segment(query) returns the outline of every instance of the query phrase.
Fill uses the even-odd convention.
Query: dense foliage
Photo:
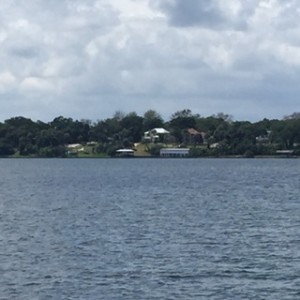
[[[135,143],[145,143],[147,151],[152,155],[157,155],[160,148],[164,146],[189,147],[193,156],[221,156],[234,155],[250,157],[258,155],[274,155],[277,150],[293,150],[295,155],[300,155],[300,113],[295,113],[280,120],[272,120],[264,119],[258,122],[252,123],[248,121],[233,121],[231,116],[221,113],[207,117],[202,117],[198,114],[194,114],[188,109],[174,113],[166,123],[155,110],[148,110],[142,117],[133,112],[126,114],[117,111],[113,117],[95,122],[87,120],[75,120],[61,116],[48,123],[40,121],[35,122],[25,117],[15,117],[0,123],[0,156],[62,157],[69,155],[67,145],[73,144],[86,145],[92,145],[93,155],[101,154],[113,156],[118,148],[133,148]],[[143,140],[144,132],[161,126],[171,132],[164,141],[158,141],[152,145]],[[191,127],[200,134],[192,136],[190,132]]]

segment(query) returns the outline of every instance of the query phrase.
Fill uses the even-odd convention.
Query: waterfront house
[[[119,157],[133,157],[134,155],[134,150],[132,149],[119,149],[116,151],[116,155]]]
[[[188,157],[190,154],[190,149],[188,148],[164,148],[160,149],[160,156],[163,157]]]
[[[294,152],[294,150],[278,150],[277,149],[276,154],[283,157],[289,157],[293,156]]]
[[[78,143],[74,144],[70,144],[66,145],[66,151],[67,155],[74,156],[78,154],[80,152],[84,152],[84,148],[83,145],[82,145]]]

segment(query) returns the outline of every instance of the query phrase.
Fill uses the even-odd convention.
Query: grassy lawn
[[[138,157],[142,157],[149,156],[151,155],[146,151],[146,149],[145,145],[141,143],[136,143],[134,149],[136,150],[134,154],[134,156]]]

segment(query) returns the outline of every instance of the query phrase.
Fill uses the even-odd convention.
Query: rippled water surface
[[[275,300],[300,299],[300,215],[299,182],[300,160],[289,159],[247,160],[213,159],[76,159],[1,159],[0,167],[0,299],[213,299],[270,299]]]

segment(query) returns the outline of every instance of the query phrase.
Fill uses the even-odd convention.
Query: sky
[[[112,117],[117,110],[126,113],[135,111],[140,115],[150,109],[157,110],[166,121],[176,111],[188,108],[204,117],[221,112],[232,115],[235,120],[257,121],[266,118],[281,118],[300,110],[300,2],[295,0],[106,0],[0,0],[0,121],[20,115],[35,120],[50,121],[59,116],[96,121]]]

